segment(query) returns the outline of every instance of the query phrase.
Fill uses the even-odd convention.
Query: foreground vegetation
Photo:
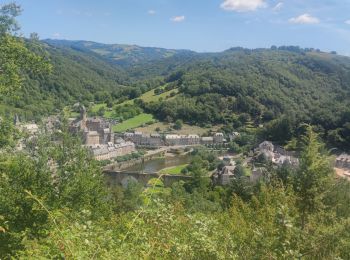
[[[191,179],[186,182],[178,182],[165,188],[160,179],[150,181],[146,188],[132,181],[125,188],[117,186],[108,187],[98,163],[91,158],[78,139],[68,134],[67,120],[63,115],[61,129],[51,134],[45,134],[26,142],[26,151],[18,152],[14,148],[21,136],[8,117],[1,118],[0,127],[0,259],[9,259],[179,259],[350,259],[350,183],[342,179],[336,180],[327,151],[312,127],[300,127],[294,137],[301,154],[299,167],[295,169],[284,167],[280,169],[269,168],[265,179],[255,184],[249,183],[243,174],[238,175],[228,187],[213,186],[207,177],[208,172],[214,170],[217,165],[215,154],[196,151],[192,162],[186,168]],[[50,72],[51,68],[47,60],[29,50],[23,41],[13,36],[16,25],[14,17],[20,9],[15,5],[5,5],[0,8],[0,49],[1,68],[4,73],[0,74],[0,94],[7,97],[17,93],[29,72],[34,78]],[[230,149],[244,149],[254,142],[253,136],[244,133]]]
[[[0,251],[3,258],[15,257],[24,259],[43,258],[88,259],[92,258],[113,259],[157,258],[170,259],[291,259],[295,258],[316,259],[348,259],[350,255],[350,183],[344,180],[336,180],[328,157],[324,155],[324,150],[315,133],[309,128],[302,139],[303,147],[300,167],[295,170],[284,168],[278,170],[270,169],[268,178],[256,184],[247,183],[243,175],[226,187],[216,187],[211,185],[206,175],[215,156],[202,152],[197,154],[187,168],[192,179],[187,182],[179,182],[165,188],[160,180],[152,181],[147,189],[132,181],[126,188],[116,186],[108,187],[98,166],[81,147],[76,140],[63,132],[54,137],[61,142],[54,144],[44,137],[33,145],[33,154],[2,153],[0,160]],[[58,163],[55,171],[49,165],[51,160]]]

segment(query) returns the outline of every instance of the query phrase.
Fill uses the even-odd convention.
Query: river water
[[[141,163],[137,165],[132,166],[128,168],[124,169],[124,171],[129,172],[136,172],[138,171],[146,173],[152,173],[157,172],[165,168],[172,167],[180,165],[187,164],[191,162],[192,156],[188,155],[178,155],[176,156],[167,156],[163,158],[159,158],[144,162],[144,165]]]

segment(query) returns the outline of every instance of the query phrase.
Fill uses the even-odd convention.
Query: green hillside
[[[321,132],[334,143],[346,147],[350,144],[349,139],[350,128],[348,123],[350,118],[350,58],[292,47],[283,47],[279,49],[268,49],[250,50],[238,48],[215,54],[202,54],[191,62],[186,64],[171,74],[167,79],[179,89],[179,93],[174,99],[143,105],[146,111],[155,114],[160,120],[169,119],[173,120],[180,119],[188,123],[203,125],[208,123],[215,124],[224,124],[232,129],[242,126],[251,121],[256,125],[263,124],[270,126],[268,138],[277,141],[283,142],[289,139],[300,123],[309,123],[319,126]],[[283,135],[271,134],[279,127],[289,128],[280,131]]]
[[[252,50],[240,48],[235,48],[219,53],[198,53],[121,45],[109,45],[80,41],[58,41],[48,40],[41,44],[53,64],[54,71],[52,75],[36,80],[29,80],[16,97],[2,97],[1,102],[0,113],[17,112],[27,119],[36,118],[77,102],[83,102],[88,108],[91,101],[100,104],[105,102],[110,117],[113,113],[113,109],[121,104],[127,104],[134,99],[141,99],[137,104],[147,113],[152,114],[159,120],[175,121],[180,118],[186,123],[202,126],[224,124],[228,131],[250,124],[251,129],[261,124],[267,126],[270,134],[264,137],[283,143],[292,137],[300,123],[309,123],[319,126],[320,133],[336,146],[344,148],[349,147],[350,141],[349,111],[350,95],[350,58],[299,47],[286,47]],[[175,97],[165,98],[167,94],[154,95],[154,90],[164,85],[170,88],[166,91],[174,90]],[[132,66],[119,65],[113,61],[115,54],[129,61]],[[280,131],[279,127],[289,128]]]
[[[41,44],[41,48],[45,51],[53,66],[53,70],[52,74],[40,79],[32,79],[28,76],[22,89],[14,96],[0,97],[1,106],[0,111],[4,113],[16,110],[25,119],[38,118],[43,115],[48,114],[61,109],[66,105],[71,105],[78,101],[86,103],[98,100],[105,100],[108,98],[114,98],[132,92],[132,88],[126,87],[130,81],[125,72],[116,66],[112,65],[95,55],[88,55],[74,50],[70,48],[58,48],[45,44]]]
[[[160,48],[150,47],[143,47],[135,45],[119,44],[105,44],[88,41],[77,41],[55,40],[51,40],[49,39],[44,41],[54,46],[67,47],[85,52],[90,52],[98,54],[112,62],[119,65],[129,66],[134,64],[152,61],[155,61],[174,56],[174,55],[184,53],[192,53],[191,51],[183,50],[177,50]]]

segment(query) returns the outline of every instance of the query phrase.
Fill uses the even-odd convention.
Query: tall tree
[[[294,189],[297,196],[297,203],[301,218],[301,225],[303,229],[307,223],[308,215],[316,212],[320,210],[324,207],[324,198],[325,192],[329,187],[331,183],[331,175],[334,171],[332,168],[330,158],[325,151],[324,146],[319,140],[317,134],[313,131],[311,126],[307,126],[306,133],[302,138],[304,145],[300,160],[300,166],[294,177]]]
[[[42,75],[51,71],[51,65],[45,58],[36,54],[28,49],[23,39],[21,39],[13,35],[19,28],[15,18],[19,15],[21,10],[20,6],[13,3],[11,4],[3,5],[0,9],[0,93],[11,94],[15,90],[21,87],[23,80],[25,74],[36,76]]]

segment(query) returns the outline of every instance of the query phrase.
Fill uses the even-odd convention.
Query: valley
[[[350,259],[350,57],[339,54],[349,53],[347,5],[339,1],[306,1],[234,0],[206,1],[114,1],[38,1],[16,0],[22,3],[0,3],[0,259],[260,259]],[[306,44],[315,46],[311,48],[298,47]],[[288,44],[268,47],[271,43]],[[164,48],[146,46],[169,46]]]

